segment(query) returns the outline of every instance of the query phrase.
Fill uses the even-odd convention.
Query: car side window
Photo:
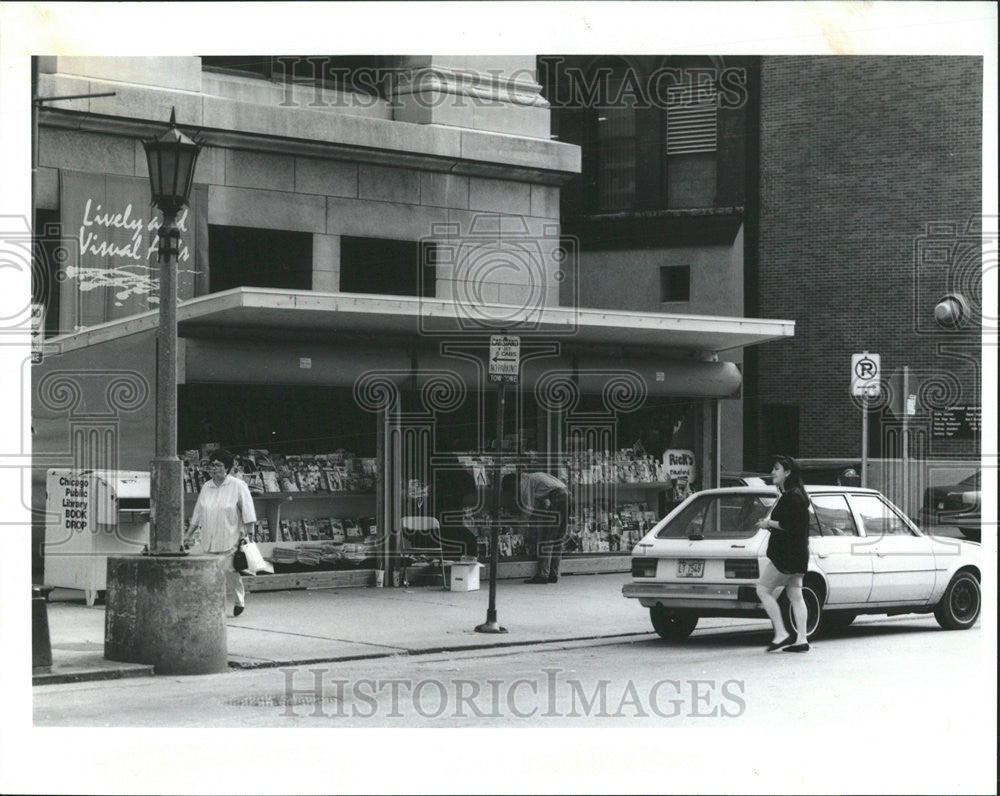
[[[912,531],[898,513],[879,497],[874,495],[852,495],[851,500],[861,516],[866,536],[875,537],[894,535],[913,535]]]
[[[854,518],[845,496],[841,495],[818,495],[811,498],[816,518],[823,536],[858,536],[859,534]]]

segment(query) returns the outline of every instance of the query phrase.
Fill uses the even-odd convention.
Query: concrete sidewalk
[[[488,585],[474,592],[450,592],[436,586],[299,590],[248,594],[246,611],[238,618],[227,617],[227,640],[231,667],[252,668],[289,664],[417,654],[441,651],[652,634],[647,610],[620,594],[630,575],[620,574],[564,576],[557,585],[534,585],[505,579],[497,584],[498,621],[509,630],[504,634],[479,634],[473,628],[485,621],[488,604]],[[52,673],[34,676],[37,684],[151,674],[151,668],[106,661],[103,657],[104,606],[85,607],[80,593],[58,590],[52,594],[48,612],[53,661]],[[766,630],[767,624],[759,620],[703,619],[695,633],[732,626]]]

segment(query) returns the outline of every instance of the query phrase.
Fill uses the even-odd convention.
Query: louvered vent
[[[716,92],[703,86],[695,90],[694,85],[669,91],[667,113],[667,155],[713,152],[717,150]]]

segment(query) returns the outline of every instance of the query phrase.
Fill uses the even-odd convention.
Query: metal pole
[[[382,548],[378,555],[381,559],[383,579],[382,584],[384,588],[387,566],[388,555],[387,540],[386,503],[385,475],[386,467],[385,445],[386,433],[386,413],[384,409],[378,411],[377,417],[376,444],[376,522],[377,538]]]
[[[501,381],[498,392],[496,451],[494,466],[494,504],[495,514],[491,532],[489,590],[489,601],[486,622],[476,627],[474,631],[485,633],[506,633],[507,629],[499,625],[497,617],[496,600],[496,585],[498,562],[498,542],[500,522],[500,513],[502,494],[501,483],[502,469],[501,462],[502,458],[503,428],[505,393],[505,382]]]
[[[911,512],[909,501],[910,490],[909,485],[910,479],[908,435],[909,381],[908,366],[903,367],[903,409],[901,462],[902,466],[902,505],[907,513]]]
[[[868,460],[868,403],[869,397],[866,390],[863,395],[862,435],[862,454],[861,477],[861,487],[867,488]]]
[[[184,555],[183,536],[183,467],[176,454],[177,434],[177,317],[176,282],[173,260],[178,248],[179,236],[174,214],[164,214],[163,224],[158,232],[159,290],[159,325],[157,343],[156,431],[155,450],[152,471],[152,512],[150,553],[154,555]]]

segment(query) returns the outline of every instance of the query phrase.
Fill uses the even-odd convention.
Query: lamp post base
[[[474,632],[483,633],[499,634],[508,632],[506,628],[499,625],[498,621],[494,620],[492,621],[488,621],[474,628]]]
[[[120,556],[108,558],[104,657],[109,660],[153,665],[155,674],[204,674],[228,671],[224,580],[218,556],[163,557],[149,556]]]

